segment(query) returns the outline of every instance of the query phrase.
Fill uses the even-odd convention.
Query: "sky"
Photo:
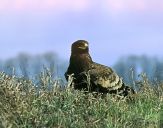
[[[90,46],[90,53],[94,61],[105,64],[110,65],[116,62],[121,56],[136,55],[145,55],[163,57],[163,50],[162,52],[163,45],[163,0],[102,0],[104,1],[96,0],[11,0],[0,0],[0,59],[5,59],[13,57],[22,52],[28,53],[33,55],[40,54],[50,51],[56,52],[62,59],[69,60],[71,44],[78,39],[84,39],[88,41]]]

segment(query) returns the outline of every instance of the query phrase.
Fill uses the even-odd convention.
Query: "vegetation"
[[[62,83],[58,80],[54,80],[49,72],[45,71],[38,77],[39,81],[39,86],[34,84],[32,81],[22,78],[18,78],[14,76],[9,76],[4,73],[0,73],[0,127],[3,128],[9,127],[10,128],[40,128],[44,127],[53,128],[66,128],[64,127],[79,128],[90,127],[97,128],[135,128],[155,128],[160,127],[162,122],[163,127],[163,98],[162,91],[163,87],[160,83],[159,86],[155,86],[150,83],[147,78],[142,76],[143,80],[139,81],[140,89],[138,93],[132,96],[127,98],[123,98],[107,94],[106,95],[91,93],[82,92],[82,91],[73,90],[73,88],[65,87],[67,88],[60,87]]]
[[[41,73],[44,69],[44,67],[48,67],[53,74],[52,75],[53,77],[57,77],[56,76],[61,78],[65,77],[63,75],[67,67],[67,61],[62,60],[57,54],[50,52],[40,55],[37,55],[33,56],[28,54],[22,53],[17,56],[13,58],[1,61],[0,62],[0,71],[4,71],[5,73],[9,75],[13,75],[21,77],[22,76],[27,79],[35,79],[35,75],[36,76]]]

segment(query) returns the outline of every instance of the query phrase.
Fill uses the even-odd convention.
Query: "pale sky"
[[[37,54],[44,53],[48,51],[55,51],[61,58],[69,60],[71,43],[79,39],[84,39],[90,41],[90,51],[92,56],[95,61],[106,64],[114,64],[119,57],[132,54],[137,55],[141,55],[145,54],[151,56],[163,56],[163,2],[162,0],[105,0],[101,1],[97,0],[11,0],[0,0],[0,59],[6,59],[15,56],[21,52],[26,52],[32,54]]]

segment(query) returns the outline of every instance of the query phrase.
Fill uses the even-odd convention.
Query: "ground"
[[[128,99],[122,99],[118,97],[109,94],[104,96],[99,95],[91,93],[87,93],[69,88],[61,89],[57,86],[58,82],[51,80],[50,75],[45,76],[41,76],[42,83],[40,83],[40,89],[36,88],[32,82],[32,81],[25,80],[22,78],[11,77],[4,74],[5,73],[0,73],[0,128],[13,127],[27,127],[34,128],[39,127],[62,128],[69,127],[74,128],[79,127],[106,128],[123,128],[121,127],[130,128],[159,128],[163,120],[163,96],[161,91],[161,86],[156,88],[151,87],[150,82],[142,80],[142,85],[141,89],[137,94],[132,96]],[[51,82],[51,86],[55,85],[56,87],[49,90],[48,88],[50,80]]]

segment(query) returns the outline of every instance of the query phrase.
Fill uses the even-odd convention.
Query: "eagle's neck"
[[[90,57],[89,53],[85,53],[81,54],[71,54],[70,60],[70,64],[73,68],[75,74],[76,74],[80,73],[84,71],[88,71],[90,68],[93,61],[92,60],[91,55]]]

